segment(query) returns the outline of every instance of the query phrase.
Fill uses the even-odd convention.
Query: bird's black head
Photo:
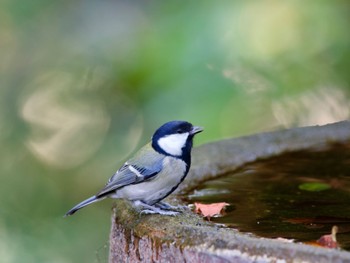
[[[190,123],[185,121],[172,121],[164,124],[159,128],[157,129],[152,138],[152,145],[155,150],[163,154],[172,156],[180,158],[187,162],[190,162],[190,154],[193,142],[194,135],[204,130],[200,127],[194,126]]]

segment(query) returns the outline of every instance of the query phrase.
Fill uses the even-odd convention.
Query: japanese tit
[[[67,212],[65,216],[71,215],[83,207],[101,200],[107,197],[127,199],[132,202],[134,206],[140,209],[142,213],[151,214],[176,215],[178,212],[172,211],[173,207],[168,204],[161,201],[175,190],[178,186],[185,178],[190,168],[191,162],[191,152],[194,135],[204,130],[200,127],[194,126],[190,123],[185,121],[172,121],[166,123],[156,130],[150,142],[143,147],[114,174],[109,180],[103,189],[95,195],[83,201]]]

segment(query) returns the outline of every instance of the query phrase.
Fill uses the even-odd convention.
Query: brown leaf
[[[312,218],[287,218],[289,219],[284,219],[283,222],[287,222],[293,224],[309,224],[314,222],[314,219]]]
[[[224,202],[208,204],[204,204],[196,202],[195,203],[195,212],[202,215],[202,216],[207,218],[209,221],[211,217],[222,214],[223,211],[226,206],[230,204]]]
[[[333,226],[332,228],[332,232],[331,234],[320,236],[322,237],[315,241],[304,242],[309,245],[324,247],[329,248],[339,248],[339,246],[336,240],[336,233],[338,232],[338,228],[337,226]]]
[[[337,226],[333,226],[332,229],[332,233],[328,235],[324,235],[316,241],[318,244],[324,247],[331,248],[338,248],[339,246],[336,239],[336,235],[338,231],[338,227]]]

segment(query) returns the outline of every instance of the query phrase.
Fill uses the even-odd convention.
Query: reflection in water
[[[337,237],[341,247],[345,249],[350,249],[350,148],[350,144],[346,145],[337,145],[325,150],[315,150],[294,152],[248,164],[237,171],[214,180],[208,181],[198,187],[194,193],[190,193],[188,198],[191,203],[197,202],[208,203],[226,202],[231,205],[226,209],[226,214],[222,217],[212,219],[212,221],[236,228],[244,232],[251,232],[261,236],[274,238],[281,237],[303,241],[310,241],[319,239],[322,235],[330,233],[333,225],[338,225],[339,231]]]

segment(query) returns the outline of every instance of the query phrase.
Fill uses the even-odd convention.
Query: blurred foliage
[[[0,186],[2,205],[0,212],[0,257],[3,262],[107,262],[111,201],[105,201],[83,210],[73,217],[62,218],[63,213],[76,203],[98,191],[129,154],[147,141],[158,126],[171,119],[183,119],[205,127],[205,132],[197,137],[196,144],[224,138],[294,126],[323,124],[349,118],[350,48],[349,20],[350,2],[345,0],[283,1],[194,1],[178,2],[156,1],[33,1],[3,0],[0,4],[0,168],[2,182]]]

